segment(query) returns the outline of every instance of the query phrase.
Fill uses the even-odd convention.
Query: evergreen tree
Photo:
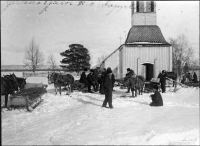
[[[69,44],[69,49],[64,52],[60,53],[61,57],[62,56],[66,58],[62,59],[61,63],[66,65],[60,65],[63,69],[67,69],[69,71],[74,71],[78,73],[86,67],[90,68],[90,62],[89,64],[90,59],[90,55],[88,50],[82,45],[78,44],[71,44],[70,46]]]

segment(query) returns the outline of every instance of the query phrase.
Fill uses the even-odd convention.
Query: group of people
[[[90,72],[87,76],[86,73],[88,71],[87,68],[85,68],[81,75],[79,82],[84,84],[84,87],[83,88],[87,87],[88,88],[88,92],[93,93],[91,90],[92,85],[95,93],[96,90],[96,85],[95,87],[96,81],[94,75],[94,70],[92,69],[90,69]]]
[[[197,77],[197,75],[195,71],[192,76],[190,73],[185,74],[187,75],[184,74],[182,78],[181,83],[185,84],[183,83],[187,82],[187,78],[189,82],[192,82],[197,83],[198,82]]]
[[[155,93],[150,95],[152,102],[151,101],[150,106],[163,106],[163,102],[162,97],[159,91],[158,92],[158,87],[159,86],[155,85],[153,87],[153,92]],[[163,93],[165,92],[166,76],[166,71],[164,70],[163,69],[162,73],[159,74],[158,78],[160,78],[160,80],[162,92]],[[130,78],[136,75],[135,73],[132,69],[128,68],[127,69],[126,77]],[[131,87],[128,87],[128,91],[125,93],[130,93],[130,88],[132,91]]]
[[[91,87],[92,85],[95,92],[99,90],[95,88],[95,82],[98,82],[100,84],[100,88],[99,92],[102,94],[105,94],[105,99],[103,103],[102,107],[106,107],[107,103],[109,104],[109,108],[113,109],[112,100],[112,92],[114,87],[115,77],[110,67],[106,68],[108,69],[104,68],[103,69],[101,73],[100,78],[95,80],[94,75],[94,70],[92,69],[90,69],[90,73],[86,76],[87,68],[85,68],[81,75],[79,82],[85,85],[84,86],[84,87],[88,87],[88,92],[90,93],[94,93],[91,91]]]

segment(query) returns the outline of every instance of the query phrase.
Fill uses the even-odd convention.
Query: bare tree
[[[48,57],[47,65],[48,63],[50,67],[53,71],[56,69],[56,62],[54,57],[53,54],[50,53]]]
[[[169,41],[172,45],[173,55],[173,71],[177,72],[177,75],[180,76],[181,76],[181,74],[183,69],[182,67],[186,64],[184,63],[188,63],[189,66],[190,64],[194,59],[194,51],[192,47],[190,46],[189,45],[187,37],[184,35],[179,35],[176,39],[170,38]]]
[[[101,64],[104,59],[106,59],[107,55],[102,55],[102,56],[97,58],[97,64]]]
[[[29,45],[25,47],[25,52],[24,65],[29,67],[34,73],[35,71],[38,67],[40,65],[41,65],[44,60],[44,56],[42,52],[40,52],[39,45],[37,45],[34,39],[34,37],[33,37]]]

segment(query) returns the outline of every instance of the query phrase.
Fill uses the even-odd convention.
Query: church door
[[[146,80],[149,81],[153,78],[153,65],[151,64],[147,64],[146,67]]]
[[[146,69],[145,70],[145,75],[146,81],[150,81],[153,77],[153,64],[151,63],[145,63],[141,64],[144,65]]]

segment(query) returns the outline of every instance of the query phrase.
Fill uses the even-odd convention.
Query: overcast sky
[[[45,55],[45,64],[46,64],[49,53],[52,53],[56,59],[58,66],[63,58],[59,53],[66,50],[70,44],[74,43],[83,45],[90,51],[91,57],[91,63],[93,67],[97,62],[97,58],[103,55],[108,55],[120,46],[120,37],[122,38],[121,43],[124,43],[127,34],[131,27],[131,9],[128,8],[132,2],[126,1],[108,2],[109,5],[113,4],[114,5],[123,6],[123,8],[115,8],[106,6],[106,1],[102,2],[98,1],[91,2],[87,1],[82,5],[78,6],[79,2],[73,0],[70,4],[68,0],[63,3],[50,4],[50,1],[31,4],[21,4],[21,2],[16,2],[8,6],[6,1],[1,2],[1,65],[23,65],[24,53],[25,45],[27,47],[34,35],[35,40],[39,45],[41,50]],[[168,1],[167,2],[161,1],[156,1],[157,23],[167,41],[170,37],[175,38],[180,34],[184,34],[187,36],[189,43],[195,50],[195,57],[199,58],[199,1],[180,1],[176,2]],[[46,6],[48,6],[45,11],[43,11]]]

